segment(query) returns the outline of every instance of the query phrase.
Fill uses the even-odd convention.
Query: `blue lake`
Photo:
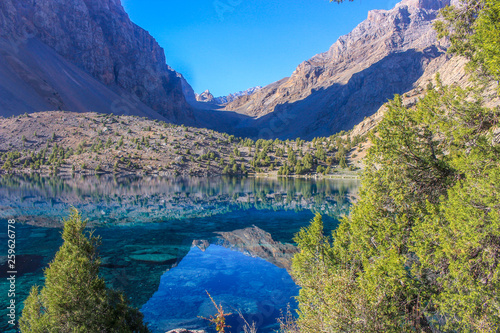
[[[272,332],[276,327],[276,319],[289,303],[293,309],[298,290],[287,271],[294,252],[293,235],[310,222],[316,212],[321,212],[328,232],[336,228],[339,217],[349,213],[350,199],[358,190],[359,182],[352,180],[331,180],[244,178],[125,178],[101,177],[60,179],[33,177],[0,177],[0,236],[4,249],[0,250],[1,302],[7,304],[6,260],[7,250],[7,219],[16,218],[16,238],[17,268],[16,286],[17,318],[32,285],[43,285],[43,269],[50,262],[61,243],[61,219],[67,215],[70,207],[76,207],[89,222],[89,226],[103,239],[99,250],[102,260],[101,274],[110,287],[124,291],[134,306],[141,309],[153,332],[163,332],[179,327],[211,330],[206,320],[199,318],[213,315],[217,312],[206,292],[228,312],[234,313],[229,319],[230,332],[241,332],[243,320],[238,316],[239,311],[247,321],[257,323],[260,332]],[[0,331],[15,331],[2,319]],[[3,306],[0,314],[5,320],[8,311]]]

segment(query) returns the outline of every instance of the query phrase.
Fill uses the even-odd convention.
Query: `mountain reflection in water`
[[[16,215],[31,224],[51,227],[58,224],[72,205],[89,219],[92,224],[105,223],[125,224],[154,222],[163,220],[205,217],[226,213],[236,209],[309,210],[320,212],[333,217],[348,213],[347,194],[351,194],[357,190],[359,182],[355,180],[339,180],[323,179],[319,180],[284,178],[275,179],[222,177],[206,178],[193,177],[187,178],[114,178],[110,176],[63,179],[19,176],[0,178],[0,219]]]
[[[225,311],[232,314],[228,319],[228,323],[231,327],[230,332],[242,332],[244,322],[238,315],[239,310],[249,323],[254,322],[258,325],[260,333],[276,328],[276,318],[280,316],[280,310],[286,309],[288,304],[295,303],[293,297],[298,295],[298,288],[286,271],[262,259],[254,257],[216,245],[211,245],[203,251],[197,247],[193,247],[180,263],[162,276],[158,290],[146,304],[141,309],[153,332],[165,332],[178,327],[197,329],[202,329],[206,327],[208,322],[200,317],[208,318],[217,312],[207,293],[208,291],[216,303],[221,305]]]
[[[190,262],[190,255],[205,256],[213,251],[238,261],[243,252],[247,255],[243,260],[269,265],[286,274],[293,251],[293,235],[309,223],[315,212],[323,213],[326,232],[336,228],[340,216],[349,213],[350,199],[357,192],[359,182],[352,180],[276,179],[256,178],[128,178],[98,177],[65,179],[11,176],[0,178],[0,228],[6,231],[8,218],[16,218],[16,249],[25,268],[17,279],[17,300],[19,305],[26,298],[32,285],[43,285],[43,270],[53,258],[61,243],[61,219],[67,216],[70,206],[77,208],[102,240],[99,252],[102,259],[101,274],[110,287],[125,291],[134,306],[141,308],[158,292],[161,276],[175,277],[175,268]],[[235,300],[241,300],[247,314],[255,317],[255,308],[259,308],[260,297],[268,297],[265,291],[274,289],[283,295],[293,295],[293,290],[287,287],[247,280],[238,283],[253,283],[254,287],[262,284],[263,295],[235,296]],[[195,290],[197,302],[210,300],[204,291],[198,296],[201,287]],[[222,277],[241,278],[215,270],[209,274]],[[225,294],[216,290],[215,295],[222,295],[221,302],[234,292],[229,291]],[[0,295],[1,303],[7,302],[6,295]],[[223,260],[211,255],[212,262]],[[174,317],[160,320],[172,323]],[[4,264],[6,258],[0,256],[0,265]],[[0,281],[0,287],[6,287],[6,281]],[[8,327],[0,326],[0,331],[8,331]],[[5,309],[0,311],[1,316],[6,315]],[[192,281],[197,286],[203,281]],[[4,234],[0,232],[0,237],[6,241]],[[18,316],[22,307],[18,306]]]

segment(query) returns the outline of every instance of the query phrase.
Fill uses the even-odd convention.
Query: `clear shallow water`
[[[227,232],[231,237],[234,231],[256,226],[263,236],[268,232],[275,242],[292,243],[294,234],[309,223],[315,212],[323,213],[326,229],[333,230],[336,226],[339,215],[349,213],[349,195],[357,191],[358,181],[328,180],[228,178],[180,178],[176,179],[140,178],[133,179],[95,178],[62,179],[22,178],[0,178],[0,239],[5,249],[0,251],[0,273],[5,275],[5,256],[7,252],[7,219],[14,218],[18,221],[16,232],[18,271],[16,286],[19,318],[21,305],[33,284],[43,285],[43,269],[50,262],[61,243],[60,234],[61,218],[66,216],[71,205],[79,209],[102,239],[100,251],[103,261],[101,273],[111,287],[125,291],[134,306],[144,310],[146,318],[158,333],[177,325],[206,328],[207,322],[196,317],[216,314],[205,291],[213,294],[215,301],[227,304],[229,313],[238,309],[261,326],[259,332],[270,332],[280,308],[292,302],[297,290],[285,269],[273,265],[288,260],[290,255],[275,260],[257,258],[261,253],[249,251],[242,242],[263,243],[262,239],[239,238],[237,245],[234,237],[222,242],[219,232]],[[8,285],[2,275],[0,301],[6,305]],[[176,311],[158,310],[153,304],[171,304]],[[260,274],[246,274],[238,264],[243,263]],[[189,283],[182,282],[183,268],[190,268]],[[239,319],[234,315],[231,332],[238,332]],[[171,294],[165,293],[165,286],[179,286]],[[0,330],[7,331],[6,319],[1,321]],[[2,319],[7,317],[3,306],[0,312]]]
[[[243,330],[244,320],[239,317],[238,310],[244,314],[247,322],[256,322],[262,331],[276,328],[276,319],[280,314],[280,310],[286,309],[287,304],[294,303],[289,296],[298,294],[298,288],[285,269],[276,266],[262,259],[249,256],[222,246],[211,245],[203,251],[197,247],[193,247],[180,263],[162,276],[158,290],[141,309],[147,321],[153,323],[150,328],[157,332],[164,332],[173,327],[200,328],[206,326],[207,321],[201,318],[208,318],[214,314],[216,310],[207,293],[231,315],[227,321],[233,331],[239,332]]]

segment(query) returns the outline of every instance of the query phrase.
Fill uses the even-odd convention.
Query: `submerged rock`
[[[167,254],[142,254],[138,255],[131,255],[130,258],[134,260],[139,261],[154,263],[161,264],[175,263],[177,261],[177,257],[173,255]]]

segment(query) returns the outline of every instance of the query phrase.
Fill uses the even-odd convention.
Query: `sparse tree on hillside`
[[[500,2],[497,0],[461,0],[461,6],[457,7],[447,7],[441,11],[442,20],[436,22],[435,27],[438,32],[440,37],[449,36],[452,45],[449,50],[449,52],[467,57],[470,61],[468,67],[481,75],[496,81],[500,81]]]

